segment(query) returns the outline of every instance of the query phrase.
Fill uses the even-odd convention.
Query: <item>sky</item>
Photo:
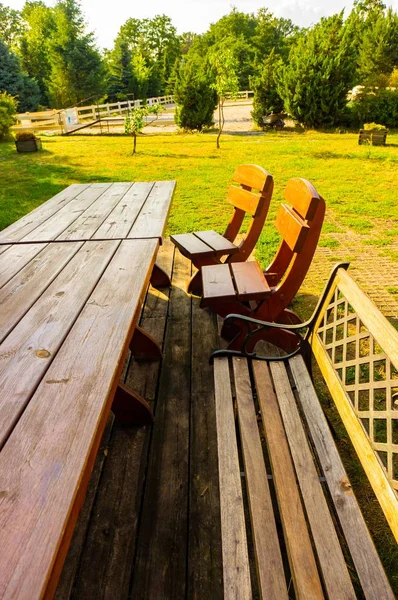
[[[204,33],[210,24],[220,19],[223,15],[228,14],[233,6],[244,13],[254,12],[265,6],[278,17],[290,18],[296,24],[300,26],[308,26],[316,22],[323,16],[329,16],[345,8],[348,12],[352,6],[352,0],[270,0],[266,1],[244,0],[176,0],[150,0],[138,2],[129,2],[125,0],[81,0],[81,4],[90,31],[94,31],[99,47],[104,48],[111,47],[120,27],[128,18],[132,17],[140,19],[153,17],[158,14],[165,14],[170,17],[179,34],[188,31],[199,33]],[[15,9],[21,9],[26,0],[0,0],[3,4]],[[398,11],[398,0],[385,0],[386,4]],[[46,4],[52,5],[55,1],[45,0]]]

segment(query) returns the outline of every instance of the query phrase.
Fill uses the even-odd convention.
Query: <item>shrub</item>
[[[10,130],[11,126],[15,123],[15,115],[17,108],[17,103],[15,99],[4,91],[0,95],[0,140],[6,139],[10,134]]]
[[[263,126],[263,117],[271,113],[279,113],[283,111],[283,101],[280,96],[277,89],[277,83],[282,62],[280,57],[276,55],[273,49],[270,54],[263,63],[260,74],[256,77],[252,77],[250,80],[251,87],[254,91],[252,117],[257,125]]]
[[[17,132],[15,135],[16,142],[17,141],[24,141],[33,140],[37,139],[34,132],[32,131],[25,131],[21,132]]]
[[[373,91],[365,90],[354,99],[348,106],[350,110],[350,124],[356,127],[360,127],[365,123],[383,123],[385,127],[398,127],[398,90],[393,90],[384,89]]]
[[[365,123],[363,129],[368,131],[385,131],[386,129],[384,125],[381,125],[373,122],[371,123]]]
[[[177,106],[175,114],[175,122],[182,129],[202,131],[204,128],[213,126],[214,120],[214,113],[217,103],[217,95],[215,90],[211,86],[210,78],[192,62],[181,66],[174,92],[175,99]]]

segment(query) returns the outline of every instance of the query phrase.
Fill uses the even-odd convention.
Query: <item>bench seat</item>
[[[366,599],[386,600],[394,597],[357,502],[302,356],[298,355],[290,359],[272,362],[248,359],[243,357],[215,358],[214,367],[219,466],[224,590],[224,598],[250,599],[256,597],[283,600],[291,597],[290,589],[294,587],[296,598],[307,600],[326,598],[335,600],[357,598],[350,574],[354,573],[355,588],[361,587]],[[256,564],[256,577],[251,572],[250,563]]]
[[[191,260],[195,258],[220,257],[237,253],[240,248],[215,231],[210,230],[184,234],[172,235],[171,238],[172,242],[178,247],[182,254]]]

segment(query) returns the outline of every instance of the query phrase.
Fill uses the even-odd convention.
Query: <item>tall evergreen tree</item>
[[[56,107],[65,107],[73,105],[87,98],[105,93],[104,86],[104,77],[105,73],[102,59],[95,45],[93,33],[86,34],[84,20],[78,0],[58,0],[54,9],[55,31],[49,45],[49,56],[51,68],[50,76],[46,83],[52,104]]]
[[[283,63],[281,58],[276,54],[275,50],[271,50],[269,55],[262,64],[259,75],[251,78],[251,87],[254,91],[253,106],[252,115],[255,122],[261,126],[263,123],[263,117],[271,113],[279,113],[283,111],[284,105],[283,101],[278,91],[278,83]]]
[[[214,121],[214,113],[217,103],[217,96],[216,92],[211,85],[212,82],[202,63],[192,59],[190,62],[181,62],[174,91],[174,95],[177,105],[175,116],[175,120],[178,126],[184,129],[202,131],[204,128],[212,126]]]
[[[352,51],[350,39],[343,27],[343,13],[327,18],[322,18],[320,22],[300,37],[289,53],[289,59],[282,72],[281,82],[278,88],[285,105],[286,110],[300,122],[311,127],[315,127],[333,125],[339,122],[340,116],[346,105],[346,96],[355,78],[355,62]]]
[[[0,40],[0,92],[6,92],[17,99],[18,105],[18,109],[20,112],[36,110],[40,99],[40,92],[37,83],[23,72],[20,62],[17,56],[10,51],[5,43]]]

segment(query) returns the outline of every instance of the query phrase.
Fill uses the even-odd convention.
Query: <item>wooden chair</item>
[[[325,202],[310,182],[299,177],[288,181],[285,191],[285,199],[289,204],[282,204],[276,218],[275,226],[282,236],[282,240],[273,260],[264,273],[254,261],[242,264],[211,265],[202,268],[203,290],[202,307],[210,307],[223,317],[231,313],[240,314],[267,321],[289,324],[301,322],[298,316],[288,308],[299,289],[307,273],[316,249],[325,214]],[[234,338],[230,344],[229,348],[239,348],[245,332],[230,327],[223,327],[222,334],[229,339]],[[291,343],[295,344],[294,337],[287,332],[278,335],[279,346],[286,350],[290,349]],[[271,336],[273,332],[267,332],[265,336]]]
[[[204,231],[170,236],[172,241],[179,249],[183,255],[190,259],[199,271],[193,276],[188,286],[188,292],[201,294],[202,286],[200,271],[204,265],[217,265],[221,263],[245,262],[252,252],[256,244],[263,227],[268,211],[273,190],[273,177],[258,165],[241,165],[236,168],[232,180],[240,186],[231,185],[228,191],[227,202],[234,206],[234,212],[223,236],[214,231]],[[236,246],[236,239],[247,213],[253,217],[247,232],[241,242]]]

